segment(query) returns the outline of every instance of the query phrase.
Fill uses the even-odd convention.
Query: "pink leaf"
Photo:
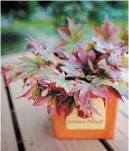
[[[56,107],[53,106],[53,107],[49,105],[48,104],[47,109],[48,114],[53,115],[54,115],[56,111]]]
[[[65,62],[69,62],[71,64],[76,68],[81,68],[82,66],[82,64],[80,60],[78,59],[72,54],[68,52],[63,52],[66,57],[68,60],[61,60],[61,63],[64,64]]]
[[[8,86],[11,81],[12,83],[13,77],[11,74],[6,80],[6,83],[4,87],[7,87]]]
[[[106,94],[105,92],[104,94],[104,91],[97,89],[99,88],[92,87],[92,92],[93,94],[103,98],[108,98]]]
[[[37,106],[42,106],[47,103],[48,103],[48,102],[50,99],[50,97],[46,97],[41,100],[34,102],[34,104],[32,105]]]
[[[84,49],[80,48],[77,52],[78,52],[78,56],[80,61],[84,64],[86,64],[88,60],[88,55],[86,51]]]
[[[32,38],[30,39],[32,40],[30,40],[26,38],[26,39],[32,46],[34,48],[39,52],[40,48],[42,48],[42,44],[40,43],[36,40]]]
[[[82,89],[83,87],[83,85],[81,84],[77,84],[77,85],[73,87],[73,89],[69,92],[71,93],[76,92]]]
[[[96,55],[94,51],[92,49],[89,53],[88,51],[88,59],[90,59],[91,61],[95,61],[94,60],[96,57]]]
[[[112,101],[112,100],[109,94],[107,87],[105,85],[103,86],[102,87],[102,88],[105,92],[108,98],[107,99],[110,104]],[[103,100],[104,100],[104,99],[103,98]]]
[[[71,39],[70,36],[70,30],[67,28],[58,28],[59,35],[61,36],[61,39],[62,37],[65,41],[69,41]]]
[[[94,67],[91,61],[90,60],[89,58],[88,60],[88,64],[91,70],[94,71]]]
[[[106,16],[106,19],[105,19],[103,24],[102,24],[101,28],[94,28],[95,32],[94,37],[93,35],[93,39],[97,42],[101,41],[101,43],[105,41],[112,43],[117,41],[119,39],[117,38],[120,31],[120,28],[119,27],[115,27],[112,23],[111,24]],[[103,41],[102,39],[103,37]]]
[[[41,94],[41,96],[45,97],[48,93],[48,88],[44,90],[43,90]]]
[[[108,91],[112,94],[119,99],[123,101],[121,94],[114,88],[110,86],[107,86]]]
[[[16,98],[17,99],[21,98],[22,97],[30,98],[31,96],[32,87],[28,90],[26,90],[28,91],[21,96]]]
[[[71,33],[73,34],[73,32],[76,26],[74,22],[68,17],[67,16],[68,23],[68,27]]]
[[[89,88],[87,92],[86,93],[85,98],[84,102],[85,100],[83,108],[84,114],[86,114],[86,110],[88,105],[88,103],[90,99],[91,93],[90,89]]]
[[[10,65],[6,66],[5,65],[2,69],[2,72],[0,73],[4,74],[9,71],[12,70],[12,66]]]
[[[80,91],[80,99],[83,104],[85,101],[86,95],[88,91],[89,87],[90,86],[87,86],[83,87]]]
[[[75,92],[74,95],[75,104],[78,105],[79,105],[80,100],[79,97],[79,93]]]
[[[107,34],[109,31],[109,29],[110,23],[107,16],[106,17],[103,24],[102,23],[102,27],[101,27],[103,31],[105,31]]]

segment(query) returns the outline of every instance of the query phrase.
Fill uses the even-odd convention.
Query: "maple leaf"
[[[83,67],[82,62],[78,59],[76,59],[78,58],[71,53],[67,52],[64,51],[63,54],[65,55],[66,59],[61,60],[61,64],[68,63],[69,63],[74,67],[78,69],[78,68],[82,68]]]
[[[74,55],[68,52],[63,52],[67,59],[61,60],[61,64],[66,65],[60,68],[67,73],[68,73],[68,76],[84,76],[84,73],[82,71],[85,65],[88,64],[88,60],[90,61],[94,61],[94,60],[96,57],[95,52],[91,50],[92,51],[86,52],[84,49],[80,48],[76,51],[77,55],[77,56]]]
[[[109,21],[107,16],[106,19],[105,19],[103,24],[102,24],[101,28],[97,28],[95,27],[94,26],[92,39],[95,43],[96,41],[96,43],[95,47],[97,51],[104,53],[106,52],[104,50],[105,48],[109,50],[116,49],[118,46],[119,45],[115,46],[115,43],[119,43],[121,41],[118,39],[118,35],[120,32],[120,27],[116,27],[111,23]]]
[[[107,63],[105,59],[103,59],[99,61],[98,64],[99,68],[104,69],[106,73],[107,73],[115,80],[117,80],[121,75],[121,71],[118,69],[108,64]]]
[[[48,103],[48,102],[51,98],[50,95],[49,97],[45,97],[40,100],[34,102],[33,105],[36,106],[42,106]]]
[[[78,57],[81,62],[83,65],[88,64],[88,60],[93,61],[94,61],[94,60],[96,57],[96,55],[94,51],[92,50],[88,52],[82,48],[79,48],[77,51]]]
[[[67,80],[66,81],[64,72],[60,73],[61,72],[57,72],[57,74],[53,75],[50,76],[50,81],[54,83],[56,83],[57,88],[58,87],[60,87],[64,88],[64,89],[68,94],[70,92],[75,82],[76,81],[71,80]]]
[[[22,78],[21,74],[22,75],[23,74],[23,70],[21,69],[17,69],[17,67],[10,65],[6,65],[8,66],[4,66],[2,69],[2,72],[1,72],[4,76],[5,74],[6,80],[5,88],[6,87],[10,84],[10,83],[18,80]]]
[[[107,90],[113,95],[117,98],[121,100],[123,100],[122,97],[122,95],[114,88],[110,86],[107,86]]]
[[[120,27],[116,27],[111,23],[109,22],[108,17],[106,17],[103,24],[102,24],[101,28],[95,28],[97,27],[94,28],[96,36],[98,37],[100,37],[98,36],[103,37],[104,40],[107,41],[111,42],[111,43],[116,41],[118,37],[118,35],[120,32]]]
[[[77,69],[72,66],[74,65],[69,64],[71,63],[65,62],[62,64],[65,65],[60,67],[62,71],[67,73],[66,77],[75,77],[84,76],[84,74],[81,69]]]
[[[57,73],[55,72],[57,71],[55,71],[53,66],[46,66],[44,67],[40,70],[41,76],[42,74],[44,79],[49,79],[49,76]]]
[[[48,114],[53,115],[55,114],[56,110],[56,98],[55,97],[51,97],[51,99],[49,99],[47,106],[47,110]]]
[[[58,28],[59,35],[60,35],[62,39],[66,41],[72,43],[70,42],[75,42],[75,43],[79,41],[81,39],[82,35],[82,31],[79,29],[78,28],[72,20],[68,17],[67,16],[68,24],[68,28]]]
[[[124,81],[117,81],[116,83],[115,81],[114,88],[122,95],[120,96],[124,96],[128,101],[128,83]]]
[[[2,74],[6,75],[6,86],[11,82],[20,79],[24,80],[24,90],[23,95],[17,98],[24,97],[34,100],[33,106],[39,106],[47,104],[47,110],[49,114],[53,115],[55,112],[59,112],[61,108],[65,110],[65,116],[69,115],[72,111],[75,106],[79,110],[78,115],[84,118],[89,117],[93,118],[92,113],[94,112],[99,115],[100,115],[96,108],[91,103],[93,99],[97,98],[101,98],[106,106],[106,101],[111,102],[112,100],[111,96],[113,95],[119,99],[128,98],[127,94],[127,84],[122,78],[122,63],[125,53],[128,48],[127,39],[128,41],[128,34],[126,29],[123,34],[120,40],[118,36],[120,28],[115,26],[109,22],[107,17],[104,22],[100,28],[94,27],[92,41],[86,41],[82,36],[82,30],[80,30],[70,18],[67,18],[68,22],[68,28],[58,28],[59,35],[60,35],[63,41],[53,48],[49,46],[47,48],[45,44],[39,42],[33,38],[27,39],[29,43],[28,48],[31,49],[35,56],[35,58],[25,57],[20,58],[21,62],[16,64],[15,66],[12,65],[6,66],[2,70]]]
[[[74,94],[74,99],[75,103],[77,106],[80,105],[80,101],[79,94],[80,93],[76,92]]]
[[[115,66],[119,68],[120,67],[122,67],[122,61],[121,61],[125,53],[124,54],[125,50],[124,47],[120,47],[115,50],[114,51],[114,52],[109,55],[107,59],[108,64]]]
[[[77,49],[79,50],[77,51],[79,59],[82,63],[83,64],[87,64],[88,60],[88,54],[84,49],[80,48],[81,49]]]
[[[91,97],[92,99],[92,94],[93,94],[99,97],[109,99],[107,92],[100,87],[103,83],[100,83],[100,79],[99,78],[95,78],[97,79],[92,80],[91,84],[84,81],[81,81],[77,82],[76,86],[74,86],[70,93],[73,94],[71,93],[79,92],[80,103],[81,107],[85,114],[87,114],[87,111],[86,110],[88,106],[88,104],[90,100]],[[77,101],[76,99],[75,103]]]
[[[23,70],[22,77],[24,78],[25,77],[29,77],[30,76],[38,73],[39,69],[38,65],[36,63],[28,62],[24,62],[19,64],[19,68]]]
[[[36,53],[41,55],[42,59],[44,59],[47,63],[47,61],[51,61],[49,62],[53,61],[52,57],[54,57],[52,53],[57,51],[56,50],[55,48],[49,48],[44,45],[36,40],[34,38],[30,37],[32,39],[28,40],[30,39],[26,39],[29,43],[31,46],[31,48],[34,48],[33,52],[34,51],[35,52],[36,50]]]
[[[66,100],[67,104],[65,110],[65,116],[68,116],[72,111],[75,106],[74,99],[74,98],[70,96],[70,98],[69,96]]]

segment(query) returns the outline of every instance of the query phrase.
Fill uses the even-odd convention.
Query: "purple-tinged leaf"
[[[107,86],[108,91],[112,94],[117,98],[123,101],[121,94],[114,88],[110,86]]]
[[[123,81],[119,81],[114,84],[114,88],[123,96],[128,100],[128,91],[129,91],[128,87],[128,83]]]
[[[103,98],[108,98],[107,94],[103,91],[101,90],[100,90],[94,86],[92,86],[91,89],[93,94]]]
[[[68,28],[73,36],[74,32],[74,31],[76,27],[75,23],[68,17],[67,16],[68,24]]]
[[[81,48],[77,51],[79,59],[83,64],[86,64],[88,61],[88,55],[86,51],[83,49]]]
[[[9,71],[13,69],[14,68],[10,65],[8,65],[3,67],[2,66],[2,70],[1,74],[5,74]]]
[[[6,83],[4,87],[6,88],[9,84],[10,83],[13,81],[13,76],[11,75],[7,78],[6,79]]]
[[[70,30],[67,28],[58,28],[59,35],[61,36],[61,39],[62,37],[65,41],[69,41],[71,39],[70,36]]]
[[[43,90],[41,94],[41,96],[45,97],[48,93],[48,88],[44,90]]]
[[[99,112],[96,108],[94,108],[90,100],[89,103],[91,110],[102,118],[104,118]]]
[[[35,49],[38,53],[39,51],[43,46],[43,45],[33,38],[29,36],[31,39],[30,40],[26,38],[25,39],[29,42],[30,46],[31,44],[34,49],[35,47]]]
[[[51,75],[50,78],[50,82],[52,83],[56,83],[56,86],[59,87],[64,88],[64,90],[68,93],[71,91],[75,83],[75,81],[71,80],[66,80],[65,77],[66,77],[64,72],[60,73],[60,72],[55,75]]]
[[[94,28],[97,36],[103,37],[105,41],[109,41],[109,39],[111,43],[115,42],[117,39],[117,35],[119,34],[120,30],[120,28],[119,27],[115,27],[114,25],[110,23],[107,17],[105,18],[107,19],[105,19],[103,24],[102,24],[101,28]]]
[[[83,87],[83,85],[79,83],[77,85],[73,87],[73,89],[69,92],[72,93],[76,92],[82,89]]]
[[[26,91],[27,92],[22,95],[16,98],[17,99],[21,98],[22,97],[30,98],[32,95],[32,91],[31,93],[32,89],[32,86],[30,89]]]
[[[88,64],[91,70],[94,72],[94,67],[91,61],[90,60],[89,58],[88,60]]]
[[[53,115],[54,115],[56,111],[56,107],[54,106],[49,105],[48,104],[47,109],[48,114]]]
[[[114,80],[117,80],[121,75],[121,71],[110,65],[108,65],[105,59],[102,59],[102,60],[98,62],[99,67],[105,70],[105,72],[109,74]]]
[[[77,69],[73,67],[70,63],[66,62],[64,62],[64,65],[66,66],[62,66],[60,67],[62,71],[66,72],[67,73],[67,77],[77,77],[82,76],[85,74],[80,70],[82,69]]]
[[[80,90],[80,96],[79,94],[80,98],[80,100],[84,105],[86,94],[89,88],[88,85],[86,88],[86,86]]]
[[[82,68],[83,66],[80,60],[78,59],[72,54],[68,52],[63,52],[66,57],[68,60],[61,60],[61,63],[64,64],[67,62],[71,64],[73,67],[78,68]]]
[[[88,52],[88,59],[92,61],[95,61],[96,55],[94,51],[92,50]]]
[[[35,106],[42,106],[46,104],[46,102],[47,104],[50,99],[50,97],[46,97],[38,101],[36,101],[32,104]]]
[[[46,81],[42,78],[41,78],[37,81],[42,85],[46,85]]]
[[[84,112],[85,115],[87,113],[86,110],[88,106],[88,102],[90,101],[91,93],[91,92],[90,88],[89,88],[86,93],[85,97],[85,101],[83,106],[82,107],[82,108]]]
[[[74,95],[74,100],[76,105],[79,105],[80,104],[79,93],[75,92]]]

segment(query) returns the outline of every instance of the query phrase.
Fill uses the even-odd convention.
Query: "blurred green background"
[[[85,39],[91,39],[92,33],[92,25],[100,26],[106,14],[109,18],[114,24],[119,25],[123,28],[128,28],[128,1],[68,1],[12,1],[2,1],[1,4],[1,55],[16,53],[26,51],[26,46],[27,42],[24,38],[29,37],[25,34],[27,34],[40,41],[46,41],[50,44],[55,42],[58,38],[57,27],[67,26],[66,16],[67,16],[74,20],[78,24],[85,28]]]

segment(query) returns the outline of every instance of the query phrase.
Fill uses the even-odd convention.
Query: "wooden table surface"
[[[120,102],[119,106],[119,110],[117,124],[116,135],[114,140],[59,140],[54,137],[53,132],[52,125],[52,121],[51,117],[47,114],[46,107],[35,107],[32,105],[32,101],[28,101],[28,100],[24,98],[16,99],[16,97],[20,96],[22,93],[22,82],[20,81],[12,83],[10,86],[5,89],[4,86],[5,79],[2,76],[1,81],[1,111],[2,109],[1,116],[1,151],[107,151],[105,150],[114,151],[128,151],[128,107],[127,102],[123,103],[124,102]],[[4,64],[6,59],[7,62],[8,61],[7,57],[2,60]]]

